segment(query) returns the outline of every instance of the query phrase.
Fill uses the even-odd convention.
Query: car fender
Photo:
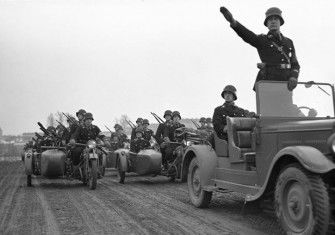
[[[290,146],[280,150],[275,156],[270,166],[269,170],[267,174],[266,180],[257,194],[252,196],[248,194],[247,201],[252,201],[257,199],[261,197],[265,191],[274,168],[279,161],[285,157],[290,156],[297,160],[305,169],[309,171],[314,173],[323,174],[335,169],[335,164],[326,157],[325,158],[324,154],[317,149],[313,147],[309,146]]]
[[[283,156],[289,155],[295,157],[301,164],[305,169],[314,173],[318,173],[321,174],[326,173],[334,169],[335,169],[335,164],[326,157],[325,158],[324,154],[317,149],[313,147],[309,146],[289,146],[279,151],[276,155],[273,161],[272,166],[273,167],[274,166],[274,162],[276,162]]]
[[[204,186],[208,186],[210,182],[210,180],[214,178],[215,176],[215,170],[217,163],[217,156],[214,149],[211,146],[207,145],[191,145],[184,154],[183,165],[187,163],[185,162],[190,162],[191,158],[196,157],[198,160],[200,168],[200,182],[202,187]],[[184,166],[183,169],[185,169]]]
[[[32,165],[33,159],[33,152],[31,151],[27,151],[26,153],[25,151],[24,158],[25,171],[26,175],[32,175],[33,173],[33,163]]]

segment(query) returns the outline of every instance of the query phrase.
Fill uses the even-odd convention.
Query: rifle
[[[37,141],[33,136],[32,139],[34,142],[38,142]]]
[[[78,125],[78,123],[74,121],[71,117],[63,112],[62,113],[69,121],[72,125]]]
[[[57,120],[56,119],[57,124],[58,122],[59,124],[62,128],[66,129],[66,128],[62,123]]]
[[[137,128],[136,127],[129,119],[129,122],[126,118],[125,120],[129,126],[133,129]]]
[[[112,130],[105,125],[104,125],[111,134],[113,134]]]
[[[39,139],[43,139],[43,137],[36,132],[35,131],[35,136]]]
[[[51,137],[53,137],[60,140],[62,139],[58,136],[57,135],[56,133],[50,133],[39,121],[38,124],[39,125],[41,130],[46,134]]]
[[[200,125],[193,120],[191,118],[191,120],[196,127],[196,128],[200,128]]]
[[[164,120],[161,118],[156,114],[152,112],[150,113],[157,119],[155,120],[159,119],[160,121],[161,122],[157,121],[160,123],[164,123]]]
[[[151,112],[151,113],[158,123],[160,124],[164,123],[158,118],[160,117],[157,117],[155,113]]]

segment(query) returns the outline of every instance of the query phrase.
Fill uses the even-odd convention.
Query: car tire
[[[193,158],[190,164],[188,172],[188,176],[187,178],[189,195],[192,203],[197,207],[202,208],[208,207],[212,197],[212,192],[209,192],[202,189],[200,181],[201,181],[200,176],[200,167],[197,158]]]
[[[275,208],[277,217],[284,231],[288,234],[326,234],[329,225],[330,217],[330,207],[328,191],[320,175],[314,174],[304,169],[298,164],[290,164],[281,171],[276,184],[275,195]]]

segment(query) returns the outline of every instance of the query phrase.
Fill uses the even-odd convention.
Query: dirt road
[[[0,162],[0,234],[249,234],[279,234],[279,227],[275,219],[267,214],[262,213],[254,204],[247,204],[242,211],[243,205],[243,198],[236,194],[215,194],[209,209],[198,209],[191,205],[188,196],[187,185],[183,183],[171,183],[164,177],[146,177],[130,176],[126,178],[126,184],[122,185],[116,182],[116,178],[113,171],[109,170],[104,178],[98,182],[97,190],[92,191],[85,187],[78,181],[69,181],[61,179],[51,179],[33,178],[33,187],[26,187],[26,179],[22,162]]]

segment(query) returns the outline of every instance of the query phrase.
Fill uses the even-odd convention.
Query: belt
[[[262,63],[258,63],[257,66],[259,69],[266,68],[270,68],[285,69],[291,69],[291,64],[274,64]]]

